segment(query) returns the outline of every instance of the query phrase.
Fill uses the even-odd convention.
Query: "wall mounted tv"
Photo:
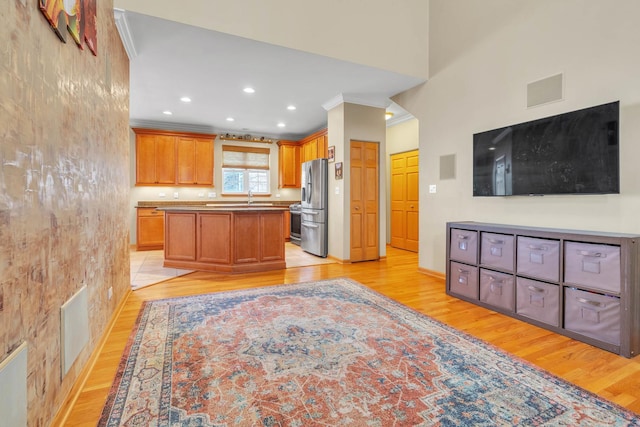
[[[572,194],[619,194],[619,101],[475,134],[473,138],[473,196],[545,195]]]

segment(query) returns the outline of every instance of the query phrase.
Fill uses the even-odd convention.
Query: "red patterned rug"
[[[415,425],[472,426],[484,425],[607,426],[640,425],[638,416],[507,354],[483,342],[414,311],[346,278],[146,302],[131,336],[100,421],[99,426],[404,426]]]

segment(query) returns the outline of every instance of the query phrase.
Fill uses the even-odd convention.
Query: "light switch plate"
[[[340,188],[341,187],[337,186],[335,188],[335,194],[338,195],[340,194]]]
[[[436,193],[437,188],[435,184],[431,184],[430,186],[429,184],[429,193]]]

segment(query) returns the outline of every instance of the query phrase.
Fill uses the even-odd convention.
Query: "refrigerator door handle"
[[[304,186],[302,189],[302,197],[301,197],[303,202],[306,201],[306,189]]]

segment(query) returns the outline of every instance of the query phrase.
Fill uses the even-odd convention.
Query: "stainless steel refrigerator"
[[[327,237],[328,237],[327,217],[328,183],[328,163],[327,159],[316,159],[302,163],[301,192],[301,204],[302,208],[301,219],[301,248],[305,251],[321,257],[326,257],[328,253]]]

